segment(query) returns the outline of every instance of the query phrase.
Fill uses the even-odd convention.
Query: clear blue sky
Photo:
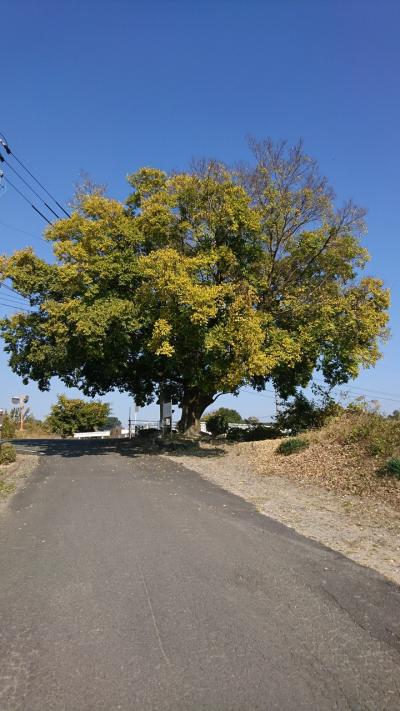
[[[107,183],[109,193],[123,200],[129,190],[124,177],[142,165],[154,165],[166,169],[185,168],[192,157],[206,155],[232,161],[248,157],[246,136],[304,139],[307,152],[316,158],[341,199],[350,197],[368,209],[369,234],[364,242],[373,256],[368,271],[382,278],[392,289],[392,338],[384,348],[384,357],[374,369],[362,373],[352,387],[387,393],[381,404],[389,411],[400,406],[399,337],[399,300],[400,226],[399,193],[400,161],[400,42],[400,3],[396,0],[219,0],[134,2],[130,0],[38,1],[22,0],[2,6],[0,128],[16,153],[60,199],[67,202],[83,168],[98,182]],[[8,253],[31,243],[43,258],[51,258],[50,248],[40,237],[43,225],[41,219],[9,189],[0,199],[0,252]],[[43,417],[64,387],[55,380],[50,393],[40,394],[34,383],[25,388],[7,366],[6,357],[0,354],[0,406],[7,407],[12,394],[28,392],[35,415]],[[238,398],[224,398],[221,404],[234,404],[243,414],[269,418],[274,404],[271,394],[244,393]],[[115,415],[127,420],[128,397],[117,394],[105,398],[113,403]],[[156,406],[144,409],[141,416],[157,417]]]

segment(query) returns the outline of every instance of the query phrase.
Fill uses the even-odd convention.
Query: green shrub
[[[396,450],[400,445],[400,424],[399,420],[386,417],[380,413],[360,410],[358,411],[350,411],[344,424],[342,438],[345,444],[354,443],[360,444],[364,449],[367,454],[374,456],[382,455],[388,457],[395,454]]]
[[[9,413],[5,412],[3,416],[1,432],[1,438],[14,438],[16,431],[16,424],[14,420],[10,417]]]
[[[400,481],[400,458],[394,457],[387,461],[382,468],[377,471],[379,476],[388,476],[393,477]]]
[[[328,396],[324,396],[322,402],[318,403],[314,400],[310,400],[301,392],[295,395],[292,399],[284,404],[276,418],[276,423],[278,428],[291,434],[296,435],[307,430],[321,428],[329,419],[338,414],[342,410],[341,406],[334,402],[332,398]]]
[[[143,440],[151,440],[156,438],[160,436],[160,430],[157,428],[146,428],[148,429],[142,428],[144,429],[138,429],[137,433],[137,437],[138,437]]]
[[[275,426],[268,426],[261,424],[245,429],[230,427],[227,433],[227,439],[232,442],[247,442],[274,439],[282,436],[281,431]]]
[[[216,410],[210,412],[203,417],[204,421],[207,422],[209,418],[215,416],[213,415],[218,415],[222,416],[226,418],[230,424],[237,423],[242,423],[243,420],[239,412],[234,409],[225,407],[221,407]]]
[[[229,428],[229,422],[226,416],[216,413],[210,415],[207,419],[206,424],[207,430],[211,435],[215,436],[227,433]]]
[[[245,431],[245,441],[255,441],[264,440],[275,439],[282,436],[282,432],[275,426],[266,426],[260,424],[250,429]]]
[[[8,464],[16,461],[16,451],[14,445],[7,443],[3,443],[5,444],[0,445],[0,464]]]
[[[305,449],[309,447],[309,442],[305,438],[298,437],[294,438],[287,439],[281,442],[277,449],[277,452],[284,455],[289,455],[300,451]]]
[[[241,442],[245,441],[245,430],[244,430],[240,428],[230,427],[227,432],[227,439],[231,442]]]

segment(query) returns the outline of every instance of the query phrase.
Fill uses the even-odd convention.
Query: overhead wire
[[[26,297],[23,297],[18,291],[4,283],[3,281],[0,285],[0,287],[2,287],[9,291],[14,293],[20,297],[22,299],[26,299]]]
[[[20,174],[0,153],[0,162],[5,163],[8,167],[28,188],[45,206],[57,219],[61,219],[59,215],[55,212],[41,196]]]
[[[342,384],[334,387],[342,387],[348,390],[351,390],[365,392],[373,394],[380,395],[385,396],[383,395],[391,396],[392,394],[385,391],[376,390],[372,389],[364,388],[359,388],[356,386],[347,386],[346,384]],[[323,381],[314,381],[319,384],[324,384]],[[396,397],[400,399],[400,395],[396,394],[395,395]]]
[[[26,303],[22,302],[13,301],[6,296],[3,296],[0,292],[0,299],[6,301],[8,305],[12,306],[17,309],[19,308],[22,309],[30,309],[30,305]]]
[[[35,176],[19,158],[15,154],[11,149],[4,135],[0,133],[0,142],[4,149],[8,155],[12,155],[14,159],[30,176],[40,187],[53,201],[65,215],[69,218],[71,216],[56,199],[47,189]]]
[[[4,176],[3,176],[5,181],[31,206],[49,225],[52,225],[52,222],[33,204],[12,182],[8,177]]]
[[[5,299],[9,302],[17,306],[26,307],[30,304],[21,300],[14,299],[14,297],[8,295],[1,292],[0,293],[0,298]]]
[[[2,221],[0,221],[0,225],[5,228],[8,229],[18,232],[34,239],[41,240],[47,242],[44,237],[37,235],[34,234],[27,231],[5,223]]]
[[[13,309],[15,311],[23,311],[28,313],[32,310],[24,306],[21,306],[14,303],[9,303],[1,301],[0,300],[0,305],[9,309]]]
[[[375,399],[391,401],[393,402],[400,403],[400,396],[396,394],[395,397],[391,397],[388,392],[384,395],[380,395],[375,391],[371,391],[366,389],[352,388],[348,387],[347,389],[358,390],[361,394],[364,393],[376,394],[377,398]],[[246,393],[257,395],[262,398],[269,399],[273,399],[274,395],[265,395],[262,393],[267,391],[260,392],[253,390],[248,389],[243,391]],[[337,387],[341,387],[343,386],[335,386]],[[273,392],[272,390],[267,392]],[[345,385],[342,387],[346,387]]]

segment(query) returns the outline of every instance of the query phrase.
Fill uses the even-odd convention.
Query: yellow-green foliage
[[[191,172],[171,175],[147,167],[128,177],[133,190],[125,205],[98,192],[90,194],[80,191],[71,218],[60,220],[46,230],[46,238],[53,243],[55,262],[47,264],[28,248],[0,261],[0,277],[12,279],[15,288],[32,302],[33,313],[18,313],[1,323],[13,371],[46,389],[53,375],[93,396],[116,388],[131,392],[142,405],[152,400],[161,383],[183,408],[185,426],[196,420],[220,392],[236,392],[245,385],[262,387],[271,379],[282,396],[292,394],[296,385],[306,385],[317,365],[331,385],[356,375],[360,366],[372,366],[379,356],[378,340],[386,335],[388,294],[378,279],[357,277],[368,257],[359,240],[363,213],[351,204],[336,211],[329,186],[299,145],[290,151],[267,142],[253,146],[256,163],[250,172],[231,170],[217,163],[203,163]]]
[[[47,419],[46,424],[50,431],[65,437],[73,435],[76,432],[82,432],[93,431],[104,426],[110,413],[110,406],[106,403],[102,403],[98,401],[87,402],[79,399],[70,399],[63,395],[59,395],[57,404],[52,406],[50,414]]]

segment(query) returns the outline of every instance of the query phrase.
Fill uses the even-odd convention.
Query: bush
[[[289,455],[303,450],[309,447],[309,442],[305,438],[297,437],[293,438],[287,439],[281,442],[277,449],[277,452],[284,455]]]
[[[387,461],[383,467],[377,472],[379,476],[388,476],[393,477],[400,481],[400,458],[394,457]]]
[[[227,434],[227,439],[232,442],[245,442],[275,439],[282,436],[281,431],[275,426],[268,426],[260,424],[247,429],[243,429],[234,427],[229,428]]]
[[[303,393],[296,393],[293,399],[285,404],[277,416],[276,421],[277,426],[280,430],[288,432],[292,435],[296,435],[307,430],[320,428],[332,417],[338,414],[342,410],[341,406],[336,403],[329,397],[325,396],[320,405],[314,400],[307,399]]]
[[[228,421],[230,425],[234,423],[236,424],[244,422],[239,412],[234,409],[225,407],[221,407],[216,410],[212,411],[205,415],[204,420],[206,423],[209,418],[215,415],[219,415],[225,417]]]
[[[12,438],[15,436],[16,428],[16,424],[14,420],[10,416],[6,411],[3,416],[1,432],[1,438]]]
[[[260,424],[250,429],[245,431],[245,441],[257,441],[264,440],[275,439],[282,436],[281,431],[275,426],[264,426]]]
[[[140,439],[145,440],[151,440],[156,438],[160,436],[160,430],[157,428],[141,428],[143,429],[138,429],[137,433],[137,437]]]
[[[207,419],[206,424],[207,430],[211,435],[215,436],[227,433],[229,428],[229,422],[226,416],[216,413],[210,415]]]
[[[12,463],[16,461],[16,451],[14,445],[7,443],[3,443],[5,444],[0,445],[0,464],[8,464]]]
[[[400,445],[400,424],[399,420],[386,417],[380,413],[363,410],[350,410],[343,422],[342,439],[346,445],[355,443],[360,444],[368,455],[375,456],[379,455],[389,457],[396,454],[396,450]]]
[[[238,428],[234,427],[230,427],[227,432],[227,439],[231,442],[241,442],[245,441],[245,430]]]

